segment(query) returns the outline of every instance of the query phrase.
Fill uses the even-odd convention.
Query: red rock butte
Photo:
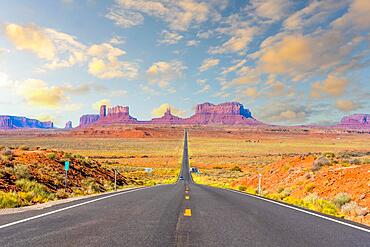
[[[263,123],[253,118],[251,112],[247,109],[245,109],[243,105],[237,102],[229,102],[216,105],[209,103],[205,103],[197,105],[195,114],[188,118],[183,118],[173,115],[170,109],[167,110],[162,117],[153,119],[149,121],[140,121],[133,117],[129,113],[129,107],[125,106],[117,106],[108,108],[103,104],[100,108],[100,114],[90,114],[81,116],[79,127],[84,127],[92,124],[97,125],[104,125],[117,123],[128,124],[160,124],[193,125],[263,125]]]

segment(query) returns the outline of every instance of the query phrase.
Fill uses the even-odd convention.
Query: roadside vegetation
[[[209,166],[203,166],[200,174],[193,174],[193,178],[195,182],[212,186],[237,190],[251,194],[257,195],[258,179],[258,174],[262,174],[262,191],[261,196],[312,210],[326,214],[351,220],[370,225],[370,196],[368,184],[369,180],[367,175],[370,168],[370,152],[364,151],[345,151],[336,153],[321,153],[289,154],[282,155],[273,162],[267,164],[263,163],[259,165],[254,163],[231,167],[226,165]],[[262,160],[263,156],[259,154],[258,159]],[[191,163],[192,167],[197,164]]]
[[[117,189],[141,186],[148,186],[165,183],[171,183],[175,181],[179,169],[173,168],[152,168],[149,172],[145,171],[145,166],[140,167],[123,165],[115,159],[110,159],[106,157],[99,159],[94,159],[85,157],[79,154],[74,154],[67,152],[44,148],[23,145],[8,147],[0,146],[0,208],[6,208],[26,206],[65,198],[106,192],[114,190],[114,170],[116,170],[117,178]],[[67,187],[65,187],[65,177],[64,162],[70,160],[70,169],[68,173]]]

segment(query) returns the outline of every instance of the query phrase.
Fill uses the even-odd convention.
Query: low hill
[[[38,148],[31,150],[25,146],[11,149],[2,149],[0,157],[0,208],[22,206],[45,202],[51,200],[73,196],[91,194],[113,190],[114,186],[114,170],[106,168],[96,161],[91,159],[87,159],[80,156],[60,151],[47,150]],[[141,181],[123,176],[117,173],[117,186],[120,187],[130,185],[143,185]],[[70,160],[70,168],[68,172],[67,188],[65,188],[65,177],[64,162]]]

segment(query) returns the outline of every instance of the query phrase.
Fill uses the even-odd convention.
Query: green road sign
[[[70,162],[69,161],[65,161],[65,170],[68,171],[69,170],[69,166]]]

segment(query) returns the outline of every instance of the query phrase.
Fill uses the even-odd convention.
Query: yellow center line
[[[189,194],[188,196],[187,194],[185,197],[186,200],[189,200],[190,198]]]
[[[184,216],[190,217],[191,215],[191,209],[185,209]]]

